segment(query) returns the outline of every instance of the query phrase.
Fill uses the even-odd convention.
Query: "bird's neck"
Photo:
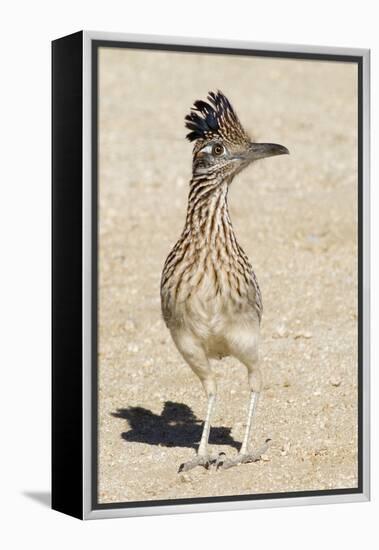
[[[224,233],[233,231],[228,209],[228,204],[227,200],[229,183],[225,180],[219,179],[216,177],[212,179],[206,178],[193,177],[190,183],[185,231],[189,238],[193,241],[199,242],[203,245],[214,245]]]

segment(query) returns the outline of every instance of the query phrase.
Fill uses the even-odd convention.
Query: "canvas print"
[[[121,47],[99,46],[97,60],[97,244],[96,467],[97,501],[99,505],[257,495],[279,495],[358,488],[358,67],[354,62]]]

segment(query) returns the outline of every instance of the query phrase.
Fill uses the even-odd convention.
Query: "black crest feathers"
[[[231,104],[225,95],[220,91],[215,92],[209,92],[207,98],[208,102],[200,100],[195,101],[190,114],[185,117],[185,125],[190,131],[186,136],[189,141],[194,141],[198,139],[207,140],[219,137],[224,140],[241,142],[249,139],[243,128]]]

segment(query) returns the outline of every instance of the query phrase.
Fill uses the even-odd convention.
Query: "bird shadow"
[[[203,425],[203,421],[197,418],[190,407],[182,403],[167,401],[164,405],[162,412],[160,415],[154,413],[150,410],[139,406],[119,409],[115,412],[111,413],[113,417],[122,419],[127,421],[130,429],[121,434],[122,439],[129,442],[136,442],[169,447],[187,447],[197,449],[201,437]],[[231,427],[211,427],[209,439],[209,444],[220,445],[227,445],[237,449],[242,445],[231,436]]]

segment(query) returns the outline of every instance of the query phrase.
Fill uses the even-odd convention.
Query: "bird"
[[[184,227],[181,235],[165,261],[162,273],[160,289],[162,316],[178,351],[201,382],[207,398],[207,409],[200,442],[195,457],[179,466],[179,472],[191,470],[197,466],[225,468],[257,461],[267,449],[269,439],[258,453],[250,450],[250,441],[253,421],[262,387],[262,378],[258,356],[261,322],[263,309],[261,291],[250,261],[237,240],[228,209],[228,190],[235,177],[248,166],[259,159],[290,153],[286,147],[273,143],[254,143],[243,127],[230,101],[221,90],[209,92],[205,100],[196,100],[185,120],[185,125],[189,132],[186,137],[193,145],[192,176],[189,185],[188,201]],[[224,452],[214,456],[209,453],[208,443],[217,392],[217,382],[210,362],[227,356],[233,357],[246,367],[249,392],[246,426],[242,444],[237,456],[227,457]]]

